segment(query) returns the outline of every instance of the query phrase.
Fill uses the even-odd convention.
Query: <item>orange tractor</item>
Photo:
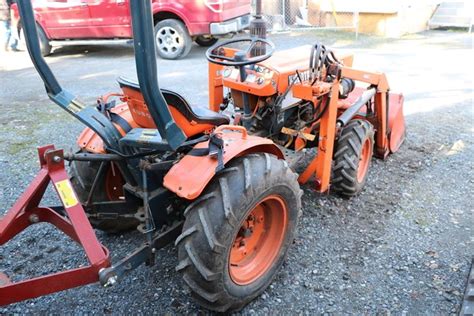
[[[99,97],[97,104],[87,106],[61,87],[41,55],[30,1],[19,0],[18,4],[22,18],[29,52],[52,100],[87,126],[78,139],[79,153],[64,153],[50,145],[39,149],[40,171],[24,193],[0,221],[0,245],[5,243],[31,224],[48,221],[80,244],[86,252],[90,265],[14,283],[4,273],[0,273],[0,305],[7,304],[94,282],[110,287],[140,264],[154,265],[157,250],[172,242],[178,246],[178,268],[197,303],[209,309],[222,312],[239,309],[264,291],[282,264],[294,237],[301,206],[301,183],[312,181],[319,192],[337,192],[346,198],[360,193],[365,182],[373,155],[381,159],[398,150],[404,138],[405,130],[401,95],[390,93],[385,74],[362,71],[352,68],[352,56],[338,56],[321,44],[274,53],[274,44],[262,37],[227,41],[210,48],[206,54],[209,64],[209,108],[191,106],[178,93],[158,88],[152,15],[149,0],[130,1],[134,38],[138,83],[123,78],[118,80],[122,91]],[[120,261],[111,264],[108,250],[97,239],[92,227],[110,232],[138,229],[144,236],[144,243]],[[63,205],[53,207],[39,206],[49,182],[53,185]],[[299,152],[313,157],[298,176],[294,170]],[[65,169],[64,160],[71,162],[69,175]]]

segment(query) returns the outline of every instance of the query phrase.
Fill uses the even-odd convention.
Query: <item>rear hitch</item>
[[[148,265],[153,265],[155,257],[157,251],[172,242],[178,237],[182,230],[183,222],[179,221],[168,227],[161,232],[153,237],[151,243],[146,242],[141,246],[111,267],[103,268],[99,271],[99,282],[104,287],[110,287],[114,285],[130,272],[144,263]]]
[[[50,145],[38,149],[41,168],[37,175],[22,195],[0,221],[0,245],[3,245],[31,225],[42,222],[46,222],[52,224],[82,246],[89,262],[88,266],[76,268],[13,283],[5,274],[0,273],[0,306],[92,283],[99,281],[99,271],[110,266],[109,253],[108,249],[99,243],[80,202],[75,194],[65,169],[63,151],[57,149]],[[51,207],[44,207],[39,205],[50,182],[51,182],[63,205],[61,211]]]
[[[113,286],[128,273],[142,264],[154,265],[156,252],[175,240],[182,230],[183,221],[176,221],[171,225],[163,227],[157,234],[147,233],[147,241],[112,267],[108,249],[99,243],[82,205],[77,198],[65,169],[63,150],[56,150],[53,145],[38,148],[41,170],[15,204],[0,221],[0,245],[3,245],[31,225],[42,222],[50,223],[63,232],[83,247],[90,265],[38,277],[18,282],[12,282],[5,273],[0,272],[0,306],[17,302],[92,283],[100,282],[101,286],[108,287]],[[62,203],[62,207],[43,207],[39,205],[50,182],[52,183]]]

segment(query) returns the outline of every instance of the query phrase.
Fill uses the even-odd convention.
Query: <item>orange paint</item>
[[[363,145],[362,146],[362,150],[358,165],[357,176],[357,180],[360,184],[362,182],[368,170],[368,168],[370,164],[370,160],[372,156],[373,145],[370,139],[366,139]]]
[[[176,194],[180,197],[191,200],[197,198],[214,176],[218,162],[215,157],[207,156],[196,156],[186,155],[177,163],[171,168],[164,178],[163,186]],[[269,139],[248,135],[239,131],[234,131],[238,128],[240,129],[243,127],[223,125],[216,130],[221,136],[224,141],[224,148],[223,159],[225,164],[234,158],[240,156],[250,153],[261,152],[266,152],[275,155],[283,160],[283,155],[276,145]],[[204,142],[196,145],[194,148],[208,148],[208,142]]]
[[[237,284],[244,285],[250,284],[267,273],[274,263],[280,251],[286,233],[288,220],[288,209],[283,199],[277,195],[270,195],[261,200],[248,214],[241,224],[239,231],[235,237],[233,243],[229,256],[229,264],[228,268],[231,279]]]
[[[85,128],[81,133],[76,141],[79,148],[83,149],[91,153],[105,153],[104,145],[102,140],[94,131],[89,128]],[[128,122],[128,123],[133,129],[140,126],[134,121],[127,104],[123,103],[117,105],[111,109],[111,112],[119,115]],[[122,136],[126,134],[118,124],[113,123],[118,130]]]

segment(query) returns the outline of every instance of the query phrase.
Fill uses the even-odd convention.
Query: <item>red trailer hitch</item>
[[[109,253],[108,249],[99,243],[80,202],[74,192],[65,169],[62,150],[56,150],[53,145],[38,148],[41,169],[29,186],[13,206],[0,221],[0,245],[4,244],[31,225],[42,222],[46,222],[52,224],[83,247],[90,265],[17,282],[12,282],[5,274],[0,272],[0,305],[4,305],[92,283],[98,282],[100,270],[110,266]],[[60,214],[51,208],[39,205],[50,182],[52,183],[63,205],[66,216]]]

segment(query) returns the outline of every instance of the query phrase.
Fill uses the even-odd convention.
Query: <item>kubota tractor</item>
[[[391,94],[384,74],[352,69],[352,56],[338,56],[321,44],[274,53],[274,45],[254,30],[252,38],[230,40],[210,48],[206,54],[209,64],[209,108],[190,106],[179,93],[158,88],[152,18],[149,0],[130,1],[138,83],[120,77],[121,92],[103,95],[96,104],[87,106],[61,87],[41,55],[30,1],[19,0],[18,4],[24,27],[29,53],[51,99],[87,126],[78,139],[79,153],[64,153],[50,145],[38,149],[41,170],[24,193],[0,221],[0,245],[5,243],[31,224],[48,222],[56,226],[83,247],[90,262],[88,266],[14,283],[4,274],[0,273],[0,305],[7,304],[98,281],[105,286],[111,286],[142,263],[154,265],[156,250],[174,241],[178,248],[178,268],[197,303],[209,309],[222,312],[239,309],[264,291],[282,264],[294,237],[300,211],[302,191],[298,185],[314,178],[318,192],[335,191],[348,198],[361,191],[366,179],[372,155],[383,158],[399,149],[405,134],[401,95]],[[144,235],[145,243],[112,266],[107,249],[96,238],[92,226],[108,232],[137,229]],[[41,198],[51,181],[63,205],[52,207],[40,206]],[[299,176],[294,172],[298,153],[314,156]],[[66,173],[64,160],[70,161],[70,174]]]

